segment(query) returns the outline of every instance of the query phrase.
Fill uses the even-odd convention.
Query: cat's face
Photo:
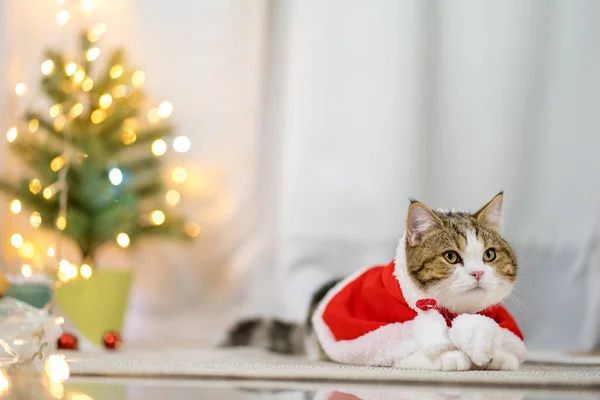
[[[499,234],[499,225],[503,196],[501,192],[480,210],[473,214],[465,212],[433,211],[421,203],[413,202],[409,208],[407,217],[406,250],[407,271],[415,285],[437,301],[439,305],[455,313],[475,313],[500,302],[509,294],[515,283],[517,275],[517,262],[511,247]]]

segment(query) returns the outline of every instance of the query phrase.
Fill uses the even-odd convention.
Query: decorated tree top
[[[14,208],[30,210],[31,225],[61,230],[61,235],[73,241],[81,251],[82,259],[91,262],[102,245],[115,240],[124,249],[144,235],[163,235],[176,238],[195,237],[200,229],[171,207],[179,202],[179,192],[166,189],[161,156],[166,153],[173,130],[166,120],[174,110],[170,102],[162,102],[158,107],[146,109],[146,96],[142,88],[145,78],[143,71],[128,68],[123,50],[112,51],[105,59],[104,65],[99,65],[100,49],[95,45],[107,27],[100,23],[81,35],[80,50],[75,57],[53,50],[47,51],[41,67],[42,76],[41,88],[50,105],[48,110],[29,109],[25,112],[23,127],[11,127],[6,133],[11,149],[26,166],[26,176],[19,180],[0,178],[0,189],[16,198],[13,202]],[[183,183],[188,176],[184,168],[175,168],[170,174],[174,183]],[[188,151],[189,139],[181,136],[173,139],[175,151]]]

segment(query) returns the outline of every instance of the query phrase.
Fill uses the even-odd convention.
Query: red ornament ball
[[[104,347],[107,349],[113,350],[118,349],[123,345],[120,334],[117,332],[113,331],[109,331],[105,333],[104,333],[103,337]]]
[[[59,338],[57,342],[57,348],[61,350],[78,350],[78,340],[76,336],[70,333],[64,332]]]

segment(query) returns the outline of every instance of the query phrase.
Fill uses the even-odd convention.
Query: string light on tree
[[[166,197],[166,201],[169,205],[173,206],[177,205],[180,201],[181,195],[180,197],[180,193],[176,190],[172,189],[167,192]]]
[[[35,178],[31,180],[29,184],[29,189],[32,194],[38,194],[41,190],[42,186],[40,180],[36,178]]]
[[[85,71],[81,69],[78,69],[73,76],[73,81],[77,84],[82,84],[86,76]]]
[[[158,113],[161,118],[167,118],[172,114],[173,110],[173,106],[170,102],[166,101],[164,101],[159,105],[158,109]]]
[[[54,68],[54,63],[52,60],[48,59],[41,64],[41,71],[43,75],[49,75],[53,72]]]
[[[70,18],[70,14],[68,10],[61,10],[57,15],[56,19],[59,26],[63,26],[68,22]]]
[[[28,278],[32,276],[32,271],[33,273],[31,266],[27,265],[29,264],[24,264],[21,268],[21,273],[23,276]]]
[[[51,199],[54,195],[54,191],[52,187],[48,187],[44,189],[43,193],[43,197],[47,200]]]
[[[48,257],[52,258],[55,257],[56,253],[53,247],[49,247],[47,251],[47,253]]]
[[[81,4],[80,5],[81,9],[84,14],[90,14],[93,10],[95,6],[95,0],[81,0]]]
[[[75,118],[81,115],[83,111],[83,107],[82,103],[77,103],[71,108],[70,113],[73,118]]]
[[[27,90],[27,85],[24,83],[18,83],[15,87],[15,92],[17,96],[21,96],[25,94]]]
[[[191,147],[191,143],[189,138],[185,136],[177,136],[173,141],[173,147],[175,151],[179,153],[183,153],[187,152],[190,148]]]
[[[185,231],[188,236],[192,238],[196,237],[200,234],[201,230],[200,226],[197,224],[193,222],[187,222],[185,225]]]
[[[95,61],[100,55],[100,49],[97,47],[93,47],[88,50],[86,54],[86,59],[89,61]]]
[[[150,216],[150,219],[153,225],[158,226],[162,225],[165,221],[166,217],[163,211],[159,210],[153,210]]]
[[[174,168],[171,175],[172,179],[174,182],[179,184],[183,183],[187,180],[188,174],[186,170],[182,167],[177,167],[175,168]]]
[[[27,259],[31,259],[34,257],[35,253],[35,249],[33,243],[29,241],[25,241],[21,247],[19,249],[19,255],[24,258]]]
[[[99,107],[102,109],[108,109],[111,105],[113,101],[112,96],[109,94],[105,94],[101,96],[99,100]]]
[[[30,222],[31,226],[35,228],[39,228],[41,226],[42,222],[42,218],[40,213],[36,211],[34,211],[30,216]]]
[[[34,133],[38,130],[39,126],[39,122],[38,120],[34,118],[29,121],[28,126],[29,132]]]
[[[72,280],[76,278],[78,274],[78,270],[76,266],[72,264],[67,260],[64,259],[59,262],[58,274],[58,278],[63,282],[67,282]]]
[[[92,90],[94,85],[94,83],[92,79],[88,77],[82,83],[82,89],[84,92],[88,92]]]
[[[156,156],[161,156],[165,154],[167,150],[167,143],[162,139],[156,139],[152,144],[151,149],[152,153]]]
[[[79,274],[85,279],[89,279],[92,275],[92,269],[90,265],[86,264],[82,264],[80,268]]]
[[[105,118],[105,113],[103,110],[97,109],[93,111],[90,117],[91,120],[93,124],[99,124],[103,122]]]
[[[122,65],[118,64],[116,64],[111,68],[109,73],[111,78],[114,79],[116,79],[122,76],[124,70]]]
[[[147,118],[150,123],[157,123],[160,119],[158,108],[152,108],[148,111]]]
[[[70,77],[74,75],[77,71],[78,67],[76,63],[72,62],[68,64],[67,64],[65,68],[65,73]]]
[[[133,86],[137,88],[144,84],[145,80],[145,73],[140,70],[133,72],[131,81]]]
[[[13,247],[18,249],[22,247],[24,241],[22,235],[16,233],[11,236],[11,244]]]
[[[20,213],[22,209],[22,205],[20,201],[21,200],[15,199],[10,203],[10,209],[13,214],[18,214]]]
[[[62,111],[62,105],[60,104],[55,104],[49,108],[49,116],[52,118],[54,118],[58,116]]]
[[[112,168],[109,172],[109,181],[110,181],[112,185],[116,186],[120,185],[123,181],[123,175],[122,171],[118,168]]]
[[[129,236],[125,233],[124,234],[123,232],[118,234],[116,240],[118,245],[123,248],[128,248],[130,245],[130,240]]]
[[[59,132],[63,130],[66,124],[66,119],[63,115],[59,115],[54,119],[53,124],[53,126],[55,130]]]
[[[15,141],[18,135],[18,132],[16,127],[11,127],[7,132],[6,137],[8,141],[9,142],[11,143]]]
[[[65,164],[65,159],[62,157],[64,156],[57,156],[51,161],[50,166],[51,170],[54,172],[56,172],[60,170]]]
[[[106,31],[107,27],[105,23],[99,23],[95,25],[87,32],[87,39],[92,43],[97,42]]]
[[[67,225],[67,221],[66,217],[61,215],[56,220],[56,226],[59,230],[63,231],[66,229]]]

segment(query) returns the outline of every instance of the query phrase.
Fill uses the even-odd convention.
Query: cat
[[[244,320],[230,329],[223,346],[257,346],[288,354],[306,354],[312,359],[324,359],[347,364],[452,371],[475,369],[502,370],[516,370],[525,359],[526,349],[521,331],[512,317],[500,303],[509,295],[517,279],[517,261],[511,247],[501,234],[499,228],[504,194],[500,192],[477,212],[434,210],[415,200],[411,200],[406,216],[406,232],[399,242],[394,260],[389,264],[369,267],[348,277],[328,282],[313,294],[305,326],[274,320]]]

